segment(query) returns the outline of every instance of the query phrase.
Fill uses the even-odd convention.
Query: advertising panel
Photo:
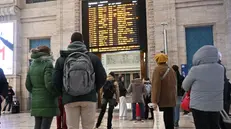
[[[0,69],[1,67],[6,75],[10,75],[13,74],[13,62],[14,42],[13,44],[14,38],[14,24],[13,22],[10,22],[6,23],[0,23]]]

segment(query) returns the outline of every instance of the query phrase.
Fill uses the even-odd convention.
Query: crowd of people
[[[31,50],[31,57],[33,61],[28,71],[26,82],[26,88],[32,95],[32,105],[31,114],[35,119],[35,124],[34,129],[50,129],[53,117],[57,116],[57,129],[79,129],[81,120],[81,124],[83,129],[99,128],[105,113],[108,105],[107,129],[112,129],[112,122],[114,109],[119,103],[119,117],[122,121],[128,119],[127,106],[127,102],[126,98],[127,94],[131,94],[132,98],[132,121],[141,121],[149,119],[154,120],[153,112],[157,107],[164,112],[164,121],[166,129],[172,129],[179,126],[181,108],[180,107],[181,101],[186,92],[190,91],[190,108],[193,115],[195,125],[197,129],[226,129],[220,115],[220,111],[224,109],[229,114],[230,100],[230,96],[231,86],[226,76],[226,71],[221,62],[221,55],[216,47],[212,46],[205,46],[199,49],[195,54],[193,58],[193,65],[185,79],[180,73],[178,65],[168,66],[168,56],[162,53],[156,54],[154,58],[157,64],[153,72],[152,79],[146,78],[142,80],[139,74],[135,74],[134,78],[128,88],[125,87],[124,76],[120,75],[118,81],[115,76],[115,73],[111,72],[107,75],[100,59],[92,53],[88,52],[81,33],[76,32],[71,35],[71,41],[66,50],[60,50],[60,56],[53,67],[54,60],[52,56],[50,48],[46,46],[40,46]],[[7,105],[11,105],[13,92],[11,87],[7,90],[8,84],[2,70],[0,68],[0,82],[1,86],[0,91],[1,103],[8,95],[8,100],[4,109],[5,112]],[[97,98],[102,92],[102,99],[101,110],[95,125],[96,106]],[[136,110],[138,103],[140,111],[140,119],[137,119]],[[147,106],[152,102],[153,108]]]

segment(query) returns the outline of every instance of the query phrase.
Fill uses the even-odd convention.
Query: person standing
[[[121,119],[125,120],[127,117],[127,108],[126,95],[127,91],[125,87],[124,80],[124,76],[120,76],[119,79],[118,83],[119,85],[120,100],[119,107],[119,115],[120,119]]]
[[[220,52],[218,53],[219,55],[219,59],[218,63],[224,68],[224,98],[223,96],[224,103],[223,107],[227,114],[229,114],[230,108],[231,99],[230,101],[231,97],[230,99],[231,92],[231,85],[228,78],[227,77],[226,73],[226,69],[224,65],[222,63],[222,56]],[[226,129],[224,122],[223,121],[221,117],[220,120],[220,125],[221,129]]]
[[[0,116],[1,114],[1,108],[2,110],[1,105],[5,98],[8,94],[8,83],[4,73],[2,69],[0,67]]]
[[[60,57],[57,59],[53,76],[53,83],[62,94],[62,99],[66,113],[66,120],[68,129],[79,129],[80,123],[80,117],[81,119],[82,129],[91,129],[94,127],[96,111],[97,94],[105,82],[106,80],[106,73],[101,61],[96,55],[88,51],[86,46],[84,43],[82,34],[78,32],[74,32],[71,37],[71,43],[68,45],[67,50],[60,50]],[[72,67],[72,70],[68,69]]]
[[[224,80],[224,67],[217,63],[219,60],[218,51],[216,47],[210,45],[206,45],[202,47],[194,54],[193,59],[193,66],[184,80],[182,86],[185,91],[189,91],[190,89],[190,106],[193,116],[196,129],[220,129],[219,123],[220,117],[220,112],[223,108],[223,102]]]
[[[147,92],[146,93],[144,96],[145,106],[145,119],[150,119],[151,121],[154,117],[153,112],[153,108],[149,108],[148,104],[151,103],[151,92],[152,88],[151,83],[149,78],[145,78],[143,82],[144,82],[144,85]],[[148,118],[149,114],[149,110],[151,114],[151,116],[152,117]]]
[[[132,120],[136,120],[136,104],[138,103],[140,107],[141,113],[141,120],[144,119],[144,101],[143,97],[146,92],[145,89],[144,85],[141,79],[140,78],[139,74],[135,74],[134,77],[134,78],[131,83],[127,91],[129,92],[127,93],[132,93]]]
[[[166,129],[174,129],[174,108],[176,105],[176,87],[177,83],[175,73],[173,69],[169,67],[167,63],[168,59],[168,56],[162,53],[160,53],[155,55],[155,61],[156,61],[158,65],[155,67],[152,78],[152,102],[155,109],[158,105],[160,109],[160,110],[164,112],[164,121]]]
[[[6,96],[6,102],[4,108],[3,108],[3,113],[5,113],[7,107],[8,106],[8,112],[7,113],[10,113],[12,107],[12,104],[13,104],[13,96],[16,94],[14,92],[11,86],[8,87],[8,95]],[[9,106],[8,106],[9,105]]]
[[[185,92],[182,87],[182,85],[184,78],[180,73],[179,71],[179,67],[177,65],[173,65],[172,67],[176,74],[177,82],[177,104],[175,108],[174,115],[174,125],[175,127],[179,127],[180,113],[180,106],[182,98],[182,96],[183,96]]]
[[[57,116],[56,121],[57,119],[57,129],[67,129],[66,120],[66,116],[65,109],[62,103],[62,97],[61,95],[58,99],[58,102],[60,114],[61,115]]]
[[[230,99],[231,91],[231,86],[228,78],[227,77],[226,73],[226,69],[224,65],[222,63],[222,56],[220,52],[218,53],[219,55],[219,59],[218,63],[224,68],[224,98],[223,96],[224,100],[224,110],[225,110],[228,115],[229,113],[230,109],[231,97]]]
[[[115,74],[112,72],[110,72],[107,78],[107,80],[102,89],[103,95],[101,110],[96,124],[96,128],[99,128],[100,126],[105,113],[106,112],[107,104],[109,104],[108,114],[107,129],[112,129],[112,125],[113,113],[114,107],[116,107],[118,105],[119,101],[119,89],[118,82],[115,81]]]
[[[52,85],[53,57],[52,58],[50,49],[46,46],[40,46],[36,48],[31,50],[32,54],[31,57],[33,60],[32,64],[31,64],[27,75],[26,82],[26,88],[32,95],[32,104],[31,115],[35,117],[35,125],[34,129],[50,129],[51,124],[54,116],[57,116],[59,113],[57,101],[58,97],[58,92],[56,88]]]

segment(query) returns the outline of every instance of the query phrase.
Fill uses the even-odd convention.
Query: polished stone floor
[[[0,129],[33,129],[34,122],[34,118],[29,115],[31,114],[27,113],[21,113],[19,114],[6,114],[2,115],[0,119],[1,123],[0,125]],[[152,129],[152,125],[153,121],[149,120],[144,122],[145,123],[135,123],[128,120],[119,120],[118,113],[116,113],[114,114],[113,125],[113,129]],[[190,115],[186,116],[181,116],[180,127],[179,129],[195,129],[193,123],[192,116]],[[99,128],[102,129],[106,129],[106,118],[107,114],[105,114],[105,117],[101,127]],[[55,117],[51,128],[52,129],[56,129],[56,122]],[[96,118],[97,120],[97,115]]]

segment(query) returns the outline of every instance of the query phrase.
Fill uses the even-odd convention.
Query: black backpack
[[[114,82],[116,81],[112,80],[110,81],[106,81],[106,82],[103,87],[103,97],[106,99],[112,99],[115,93],[115,89]]]

